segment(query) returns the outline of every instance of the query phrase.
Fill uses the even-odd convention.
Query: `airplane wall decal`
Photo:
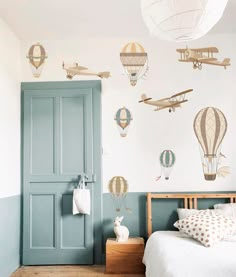
[[[215,53],[219,53],[219,50],[215,47],[207,47],[209,48],[204,48],[188,49],[190,48],[183,49],[179,49],[175,50],[179,53],[180,53],[180,57],[179,61],[182,62],[192,62],[193,64],[193,69],[197,69],[201,70],[202,68],[202,64],[208,64],[210,65],[223,66],[226,70],[227,66],[230,66],[230,60],[229,58],[225,58],[222,62],[220,61],[216,58],[214,56]]]
[[[177,108],[180,108],[182,103],[184,103],[188,101],[185,97],[186,94],[192,92],[193,90],[194,89],[190,89],[186,90],[171,96],[171,97],[158,100],[152,100],[152,98],[149,98],[144,94],[141,95],[141,99],[139,102],[139,103],[143,102],[145,104],[151,105],[156,107],[157,108],[153,110],[156,111],[157,111],[168,108],[169,110],[169,112],[175,112],[176,107]]]
[[[96,73],[88,70],[88,68],[81,66],[77,63],[71,64],[72,65],[64,64],[64,61],[62,65],[64,71],[65,69],[67,74],[66,77],[71,80],[75,75],[84,75],[93,76],[97,76],[101,78],[107,78],[111,77],[110,72],[100,72]]]

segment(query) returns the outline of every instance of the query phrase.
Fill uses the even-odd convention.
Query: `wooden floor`
[[[19,268],[16,272],[11,275],[10,277],[99,277],[103,276],[110,277],[143,277],[146,275],[134,274],[105,274],[105,268],[104,266],[100,266],[94,265],[96,266],[27,266]]]

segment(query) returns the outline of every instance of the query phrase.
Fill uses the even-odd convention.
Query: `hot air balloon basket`
[[[210,181],[214,181],[216,178],[216,174],[204,174],[204,176],[205,180]]]

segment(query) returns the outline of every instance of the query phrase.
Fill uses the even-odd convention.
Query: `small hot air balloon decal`
[[[175,154],[170,150],[164,150],[160,155],[160,161],[162,172],[162,173],[165,177],[166,180],[168,180],[170,176],[172,170],[176,160]],[[157,178],[158,181],[161,177],[161,176]]]
[[[116,211],[119,213],[124,202],[126,210],[131,211],[131,209],[127,208],[126,201],[126,196],[128,192],[128,184],[124,177],[120,176],[116,176],[112,178],[109,183],[108,188],[111,195],[115,204]]]
[[[129,79],[132,86],[135,86],[137,82],[140,78],[144,77],[148,69],[148,57],[142,45],[136,42],[133,42],[126,44],[123,48],[120,54],[120,59],[122,64],[124,68],[124,70]]]
[[[227,130],[227,121],[225,116],[222,111],[216,108],[212,107],[208,107],[199,111],[194,120],[194,124],[193,125],[195,134],[197,138],[200,145],[200,149],[203,169],[205,180],[209,181],[215,180],[217,175],[223,177],[229,174],[229,168],[224,166],[225,167],[218,168],[219,165],[222,158],[225,157],[221,152],[221,145]]]
[[[47,57],[46,52],[43,46],[39,43],[32,45],[29,50],[27,58],[29,59],[29,62],[31,66],[32,72],[34,76],[34,77],[39,78],[41,74],[45,61],[45,60]]]
[[[125,107],[121,107],[123,108],[118,109],[117,113],[116,111],[115,119],[117,123],[118,129],[120,133],[121,137],[126,137],[132,117],[131,112]]]

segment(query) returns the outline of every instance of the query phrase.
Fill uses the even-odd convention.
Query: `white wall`
[[[5,23],[0,18],[0,35],[1,39],[0,48],[0,135],[0,169],[1,173],[0,198],[20,194],[20,42]]]
[[[123,175],[129,181],[130,191],[218,191],[236,190],[236,148],[235,144],[236,134],[236,126],[234,122],[236,117],[235,77],[236,61],[235,55],[236,43],[236,36],[226,35],[209,35],[197,41],[189,43],[189,47],[201,47],[216,46],[220,49],[219,59],[230,57],[233,65],[225,71],[222,67],[204,66],[202,71],[194,71],[191,64],[182,64],[177,61],[179,57],[175,50],[186,45],[163,42],[152,38],[130,38],[130,40],[119,38],[105,39],[107,38],[93,39],[83,38],[73,41],[40,41],[45,47],[49,57],[39,80],[33,78],[27,61],[25,57],[27,52],[33,41],[26,41],[22,43],[22,81],[53,81],[66,80],[65,73],[61,67],[62,61],[77,61],[83,65],[98,71],[111,70],[112,78],[103,81],[103,93],[102,97],[103,111],[102,118],[103,146],[104,150],[103,161],[103,180],[104,192],[106,192],[108,182],[114,175]],[[198,144],[193,131],[193,119],[200,109],[209,106],[213,106],[222,110],[228,119],[228,130],[223,143],[222,151],[227,157],[225,164],[231,167],[231,175],[225,179],[218,178],[215,182],[204,181]],[[122,74],[122,68],[119,58],[120,49],[129,41],[139,41],[148,52],[150,69],[146,80],[139,81],[136,87],[131,87],[126,76]],[[138,103],[141,94],[145,93],[155,99],[166,97],[189,88],[193,88],[194,92],[188,95],[189,102],[184,104],[182,108],[171,114],[166,110],[154,112],[152,107]],[[155,168],[160,152],[165,149],[171,149],[175,152],[177,160],[169,181],[163,179],[158,182],[153,181],[159,175],[160,170]],[[129,108],[133,117],[127,138],[120,138],[114,119],[115,112],[122,106]],[[74,79],[86,79],[80,77]]]

